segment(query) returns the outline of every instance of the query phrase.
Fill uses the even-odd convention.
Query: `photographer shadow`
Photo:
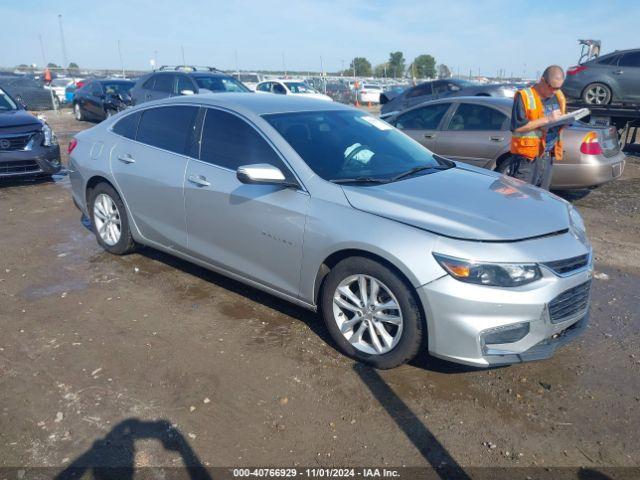
[[[183,465],[181,469],[187,474],[186,478],[194,480],[213,480],[187,441],[177,428],[173,427],[167,420],[145,421],[130,417],[117,425],[104,437],[95,441],[92,447],[56,476],[55,480],[68,480],[84,478],[92,478],[96,480],[132,480],[136,472],[135,459],[136,450],[135,446],[136,440],[154,439],[159,441],[166,450],[177,452],[182,457]]]

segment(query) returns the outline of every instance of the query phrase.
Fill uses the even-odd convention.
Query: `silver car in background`
[[[141,243],[219,272],[311,310],[319,310],[334,341],[345,354],[378,368],[391,368],[406,362],[423,350],[447,360],[483,367],[546,358],[584,329],[589,313],[592,252],[580,214],[568,203],[551,194],[499,174],[441,158],[386,123],[362,111],[338,103],[288,96],[241,94],[221,94],[173,98],[133,107],[76,136],[70,145],[70,176],[74,202],[91,220],[99,245],[113,254],[127,254]]]
[[[508,174],[511,142],[510,122],[513,99],[484,97],[459,97],[428,102],[399,113],[383,117],[386,121],[400,129],[430,150],[451,159]],[[613,180],[621,175],[624,169],[626,156],[621,150],[615,127],[601,127],[578,122],[563,130],[563,159],[554,163],[551,187],[555,189],[578,189],[597,186]]]

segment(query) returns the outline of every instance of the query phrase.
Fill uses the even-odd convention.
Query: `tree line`
[[[417,56],[411,64],[407,65],[402,51],[390,52],[388,61],[377,65],[374,68],[367,58],[363,57],[356,57],[351,61],[349,69],[341,73],[346,76],[361,76],[368,77],[372,76],[390,78],[403,78],[407,77],[418,78],[447,78],[451,77],[451,72],[448,66],[444,64],[436,65],[436,60],[432,55],[424,54]]]

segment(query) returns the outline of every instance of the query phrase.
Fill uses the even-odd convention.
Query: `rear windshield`
[[[194,78],[199,88],[208,90],[212,92],[248,92],[249,90],[240,82],[230,77],[204,76],[195,76]]]
[[[284,82],[285,84],[289,89],[292,93],[315,93],[315,90],[310,87],[306,84],[302,82]]]
[[[135,83],[132,82],[103,82],[103,88],[106,94],[124,94],[128,93]]]

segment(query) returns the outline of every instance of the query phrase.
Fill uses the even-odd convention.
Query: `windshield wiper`
[[[425,165],[423,166],[418,166],[392,177],[390,181],[396,181],[424,170],[446,170],[453,167],[446,165],[435,165],[429,166]]]
[[[331,179],[330,181],[337,184],[354,183],[386,183],[390,181],[390,179],[383,178],[363,177],[356,177],[354,178],[345,178]]]

